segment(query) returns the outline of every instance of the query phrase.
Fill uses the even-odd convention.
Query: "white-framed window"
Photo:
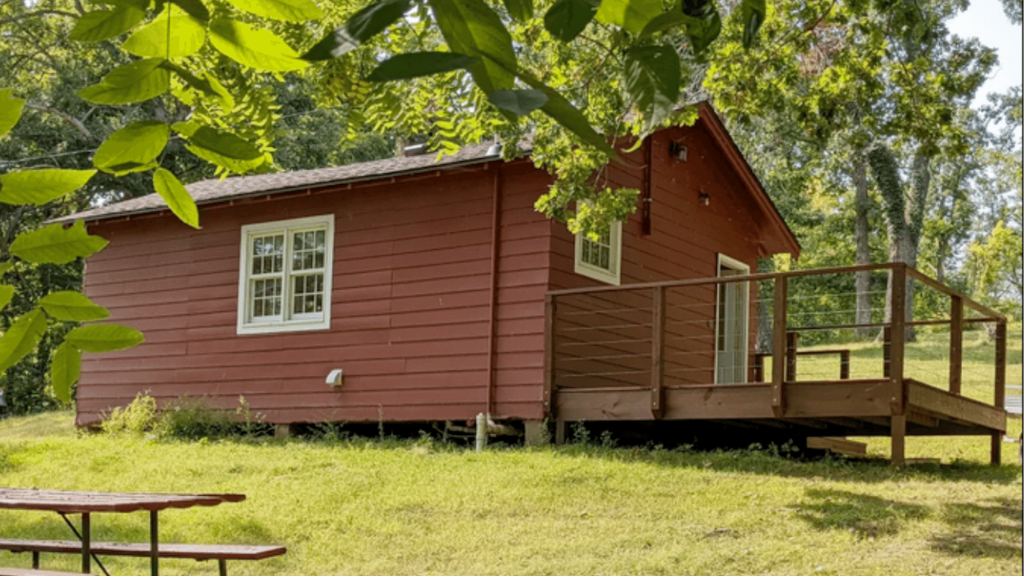
[[[241,230],[241,247],[237,334],[249,334],[328,329],[330,325],[330,311],[334,215],[311,217],[243,226]]]
[[[595,241],[582,234],[576,234],[575,272],[588,277],[615,285],[620,285],[621,274],[622,221],[618,221],[610,225],[609,229]]]

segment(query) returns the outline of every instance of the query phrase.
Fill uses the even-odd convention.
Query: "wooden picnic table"
[[[159,512],[172,508],[182,509],[197,506],[213,506],[228,502],[242,502],[246,496],[239,494],[167,494],[87,492],[6,488],[0,487],[0,509],[47,511],[56,512],[66,519],[67,514],[81,514],[81,530],[75,532],[82,542],[82,573],[89,573],[91,569],[91,513],[124,513],[147,511],[150,516],[150,540],[151,576],[159,576]],[[75,527],[68,521],[73,531]]]

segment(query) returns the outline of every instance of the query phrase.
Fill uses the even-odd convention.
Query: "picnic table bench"
[[[6,488],[0,487],[0,509],[48,511],[60,514],[79,540],[72,541],[0,539],[0,549],[12,552],[30,552],[33,556],[33,571],[21,572],[15,575],[50,576],[38,570],[40,553],[61,553],[82,554],[82,574],[90,574],[92,559],[109,576],[97,555],[150,557],[150,576],[159,576],[159,558],[187,558],[199,561],[217,560],[221,576],[227,576],[227,560],[257,560],[285,554],[286,548],[281,546],[175,544],[159,543],[158,513],[173,508],[189,508],[195,506],[214,506],[222,503],[243,501],[246,496],[239,494],[148,494],[84,492]],[[91,536],[91,514],[105,512],[131,512],[146,511],[150,517],[150,543],[93,542]],[[80,530],[67,518],[67,514],[81,514]],[[11,572],[16,569],[0,568]],[[1,571],[0,576],[8,576]]]
[[[227,560],[260,560],[285,554],[287,549],[283,546],[231,545],[211,545],[160,543],[158,553],[161,558],[191,559],[198,561],[217,560],[220,576],[227,576]],[[31,553],[33,568],[39,568],[39,557],[41,553],[78,554],[82,551],[82,543],[75,541],[0,539],[0,550],[16,553]],[[90,553],[102,556],[150,557],[151,551],[149,543],[90,542]],[[2,570],[0,568],[0,576],[4,576]]]
[[[25,568],[5,568],[0,565],[0,576],[90,576],[87,574],[83,574],[80,572],[54,572],[51,570],[32,570]]]

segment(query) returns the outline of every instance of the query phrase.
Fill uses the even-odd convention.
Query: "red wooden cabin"
[[[147,342],[129,351],[86,357],[78,389],[77,424],[88,426],[145,390],[162,402],[186,395],[206,398],[213,406],[235,407],[240,395],[270,423],[467,421],[484,412],[499,420],[536,422],[562,413],[576,419],[636,420],[662,417],[663,387],[755,382],[756,284],[730,281],[680,293],[649,291],[556,295],[554,291],[729,277],[756,271],[757,259],[781,253],[798,255],[800,247],[711,107],[702,104],[695,126],[658,131],[623,164],[608,168],[611,184],[641,189],[640,209],[598,243],[576,237],[532,208],[552,180],[526,159],[505,163],[484,144],[436,161],[432,153],[333,168],[199,182],[188,187],[200,207],[202,230],[193,230],[180,223],[154,194],[72,215],[111,243],[86,263],[85,292],[112,312],[112,319],[144,330]],[[664,361],[650,346],[674,337],[689,342],[685,359]],[[617,411],[622,387],[643,391],[652,403],[642,410]],[[662,317],[681,326],[676,332],[660,332],[650,310],[669,309]],[[600,396],[578,396],[579,390],[598,390]]]

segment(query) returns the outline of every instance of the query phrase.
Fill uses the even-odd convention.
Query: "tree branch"
[[[74,13],[60,10],[50,9],[43,9],[35,11],[20,14],[0,20],[0,26],[13,23],[22,20],[49,15],[57,15],[72,18],[77,18],[80,16]]]
[[[51,114],[60,118],[71,125],[80,133],[88,139],[95,139],[94,135],[90,131],[83,122],[69,114],[45,105],[30,102],[26,102],[25,107],[31,109]]]

